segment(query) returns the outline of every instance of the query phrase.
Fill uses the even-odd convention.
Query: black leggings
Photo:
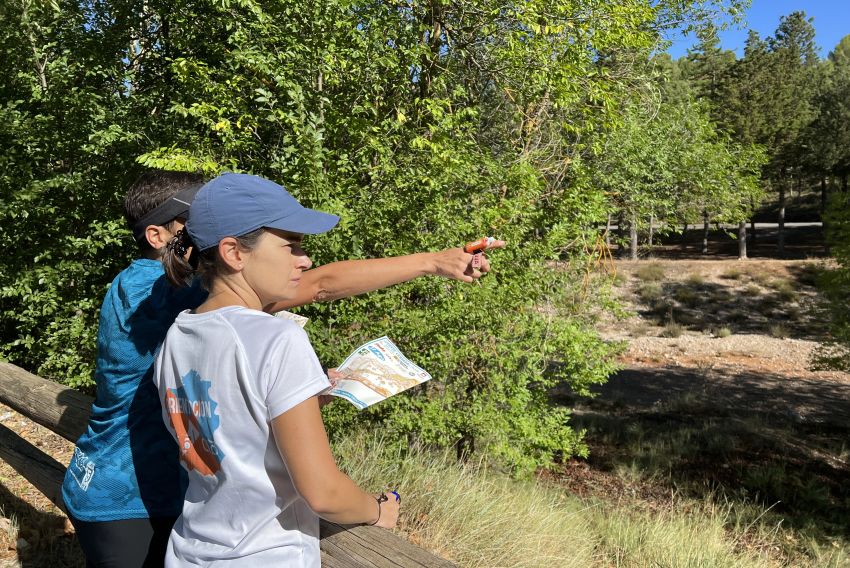
[[[163,567],[169,534],[177,517],[146,519],[134,519],[98,522],[82,521],[69,516],[75,530],[78,541],[86,557],[86,568],[159,568]]]

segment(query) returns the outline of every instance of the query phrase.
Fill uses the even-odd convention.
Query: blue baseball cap
[[[186,228],[196,248],[200,251],[216,246],[221,239],[229,236],[238,237],[263,227],[301,234],[318,234],[332,229],[339,222],[339,217],[304,207],[279,184],[257,176],[237,173],[225,173],[211,180],[201,187],[191,204]]]

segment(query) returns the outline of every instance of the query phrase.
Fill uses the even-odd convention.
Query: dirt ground
[[[617,263],[617,293],[627,308],[625,317],[603,321],[599,330],[606,339],[628,343],[620,360],[623,369],[596,390],[594,399],[577,398],[566,388],[555,393],[556,399],[574,408],[573,425],[586,430],[591,453],[589,460],[571,459],[556,476],[559,482],[578,494],[642,500],[648,508],[668,506],[673,493],[701,499],[721,499],[764,507],[778,526],[797,529],[819,541],[835,544],[850,537],[850,441],[850,374],[812,369],[826,333],[824,306],[814,283],[826,260],[748,260],[659,260]]]
[[[64,514],[33,486],[15,472],[11,466],[0,459],[0,568],[9,568],[21,566],[37,568],[84,567],[85,561],[74,536],[72,527]],[[0,403],[0,422],[62,463],[69,463],[74,445]]]
[[[618,262],[618,293],[631,316],[621,319],[610,319],[599,329],[606,339],[629,343],[620,361],[625,369],[599,390],[601,397],[628,405],[658,404],[697,391],[715,399],[718,405],[739,406],[752,410],[769,407],[789,415],[837,423],[848,422],[850,405],[850,374],[813,369],[819,348],[827,336],[824,308],[814,282],[824,263],[818,260],[680,261],[657,260],[646,262]],[[650,381],[640,379],[660,369],[665,371]]]

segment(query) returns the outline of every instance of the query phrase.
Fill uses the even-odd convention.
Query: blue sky
[[[850,35],[850,0],[753,0],[751,6],[747,12],[745,21],[740,28],[733,26],[720,33],[722,48],[736,51],[741,57],[748,29],[756,30],[763,38],[774,33],[779,23],[780,17],[795,11],[804,11],[807,17],[813,17],[816,34],[816,41],[821,48],[820,55],[824,58],[845,35]],[[674,59],[684,56],[688,48],[695,42],[695,37],[672,37],[673,45],[667,50]]]

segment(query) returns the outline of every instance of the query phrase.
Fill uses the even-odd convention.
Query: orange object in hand
[[[473,269],[479,269],[482,264],[482,253],[489,248],[497,240],[493,237],[485,237],[466,244],[463,249],[466,253],[473,254],[471,265]]]
[[[464,247],[464,252],[471,254],[477,254],[482,252],[488,249],[493,243],[496,239],[493,237],[484,237],[477,240],[466,244]]]

